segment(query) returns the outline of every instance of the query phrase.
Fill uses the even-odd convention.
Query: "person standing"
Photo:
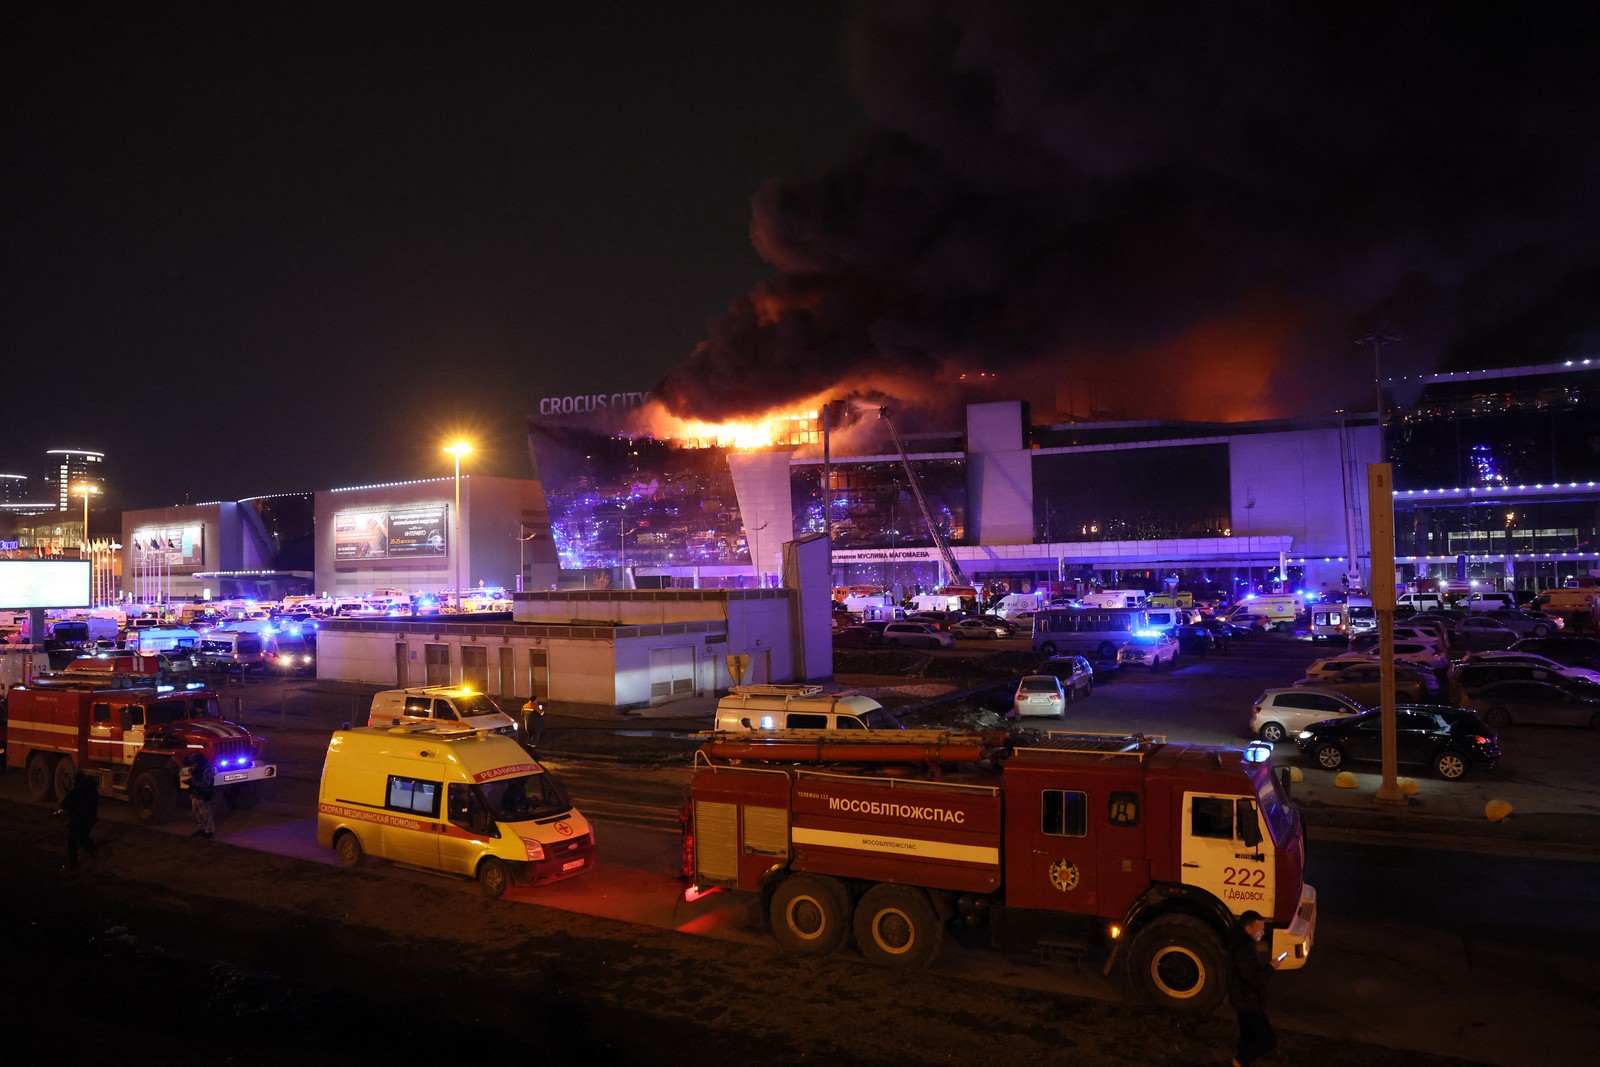
[[[55,814],[65,814],[67,818],[66,868],[69,872],[77,869],[80,850],[86,850],[91,859],[97,855],[97,848],[89,835],[98,818],[98,786],[97,781],[81,771],[74,774],[73,784],[63,797],[60,809]]]
[[[536,753],[541,741],[545,715],[544,701],[536,697],[527,701],[522,709],[524,734],[527,746]]]
[[[211,839],[215,833],[214,810],[214,771],[204,755],[196,753],[189,758],[190,774],[188,784],[191,800],[191,807],[196,823],[196,829],[192,836]]]
[[[1237,1012],[1239,1029],[1236,1053],[1232,1061],[1233,1067],[1246,1067],[1276,1047],[1276,1037],[1265,1011],[1265,985],[1269,967],[1258,950],[1258,944],[1264,935],[1266,927],[1265,920],[1258,912],[1249,909],[1240,916],[1228,936],[1229,968],[1229,1000]]]

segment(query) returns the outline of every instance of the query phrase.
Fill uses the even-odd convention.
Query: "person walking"
[[[192,810],[196,823],[196,829],[192,835],[208,839],[214,837],[215,828],[214,813],[214,771],[204,755],[195,752],[188,760],[190,770],[188,782]]]
[[[1257,912],[1249,909],[1240,916],[1228,936],[1229,970],[1229,998],[1238,1015],[1238,1041],[1232,1067],[1246,1067],[1276,1047],[1276,1037],[1265,1011],[1265,984],[1269,966],[1258,951],[1258,943],[1264,935],[1266,926],[1264,918]]]
[[[96,780],[79,770],[74,776],[73,783],[62,799],[61,807],[54,813],[67,817],[66,870],[70,872],[77,869],[80,850],[86,851],[92,859],[97,855],[97,849],[90,835],[98,817],[98,785]]]

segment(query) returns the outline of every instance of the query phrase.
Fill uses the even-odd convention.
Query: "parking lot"
[[[1274,762],[1299,769],[1305,777],[1292,788],[1313,832],[1403,831],[1444,834],[1458,839],[1458,845],[1564,850],[1566,841],[1581,850],[1600,851],[1593,818],[1600,813],[1600,790],[1594,768],[1600,765],[1600,734],[1593,730],[1540,726],[1509,726],[1499,731],[1504,756],[1493,770],[1473,771],[1454,783],[1438,779],[1427,767],[1400,767],[1399,774],[1416,780],[1420,792],[1400,808],[1374,801],[1380,771],[1377,764],[1351,764],[1358,787],[1340,790],[1333,774],[1317,767],[1288,741],[1275,747]],[[1172,740],[1238,747],[1250,742],[1249,720],[1255,699],[1265,688],[1291,685],[1313,660],[1337,653],[1338,646],[1314,644],[1306,637],[1269,634],[1234,643],[1230,654],[1183,655],[1168,669],[1122,668],[1110,683],[1097,685],[1089,697],[1069,704],[1064,724],[1044,719],[1026,721],[1035,728],[1163,735]],[[954,649],[924,653],[931,658],[946,659],[1029,648],[1025,638],[964,643]],[[1503,823],[1489,823],[1484,806],[1495,798],[1511,803],[1514,815]],[[884,688],[889,679],[841,676],[839,681]],[[936,716],[937,703],[923,711]]]

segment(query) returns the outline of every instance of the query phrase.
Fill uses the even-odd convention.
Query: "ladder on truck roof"
[[[1141,760],[1150,754],[1154,748],[1167,742],[1165,735],[1047,731],[1043,741],[1023,751],[1070,755],[1130,756]]]
[[[942,764],[997,762],[1012,750],[1009,736],[1003,730],[985,733],[957,733],[941,730],[866,731],[856,730],[790,730],[779,732],[713,731],[695,735],[705,740],[694,756],[694,768],[715,770],[732,764],[751,763],[816,764],[850,764],[892,766],[924,765],[937,778]]]

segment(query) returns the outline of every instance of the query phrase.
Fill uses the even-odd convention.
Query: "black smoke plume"
[[[1371,408],[1374,355],[1353,341],[1376,328],[1404,338],[1383,351],[1385,375],[1585,356],[1600,319],[1599,70],[1596,8],[1579,5],[1116,3],[865,3],[844,33],[851,90],[877,130],[847,161],[813,179],[769,181],[753,198],[752,240],[774,274],[709,324],[707,338],[654,392],[674,413],[717,421],[848,385],[864,373],[925,384],[970,368],[1039,383],[1063,416],[1092,414],[1096,381],[1119,415],[1209,418],[1295,414],[1346,405]]]

